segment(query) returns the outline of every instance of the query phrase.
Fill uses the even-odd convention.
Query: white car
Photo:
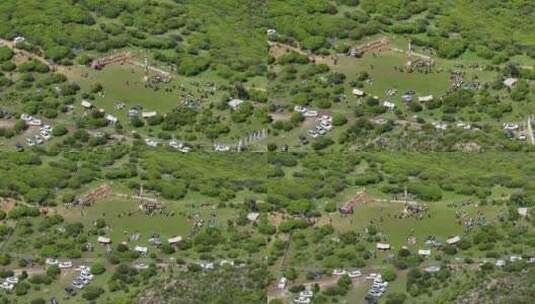
[[[35,142],[39,145],[43,144],[44,143],[44,139],[40,136],[39,135],[35,135],[34,138]]]
[[[278,284],[278,288],[281,289],[285,289],[287,285],[288,281],[287,278],[283,277],[279,280]]]
[[[334,269],[332,273],[335,276],[342,276],[348,273],[347,272],[347,271],[343,269]]]
[[[334,127],[329,123],[323,123],[323,121],[320,125],[324,130],[329,131]]]
[[[140,263],[136,264],[135,263],[134,268],[135,268],[139,270],[144,270],[149,268],[150,267],[146,264]]]
[[[316,111],[310,110],[305,112],[304,111],[303,116],[308,117],[316,117],[318,116],[318,112]]]
[[[23,113],[22,115],[21,113],[20,119],[27,122],[33,119],[33,117],[32,116],[25,113]]]
[[[350,271],[348,274],[350,278],[356,278],[361,276],[362,274],[360,270],[352,270],[354,271]]]
[[[35,143],[33,139],[27,138],[26,141],[29,147],[30,146],[35,146]]]
[[[222,144],[214,144],[214,151],[219,152],[226,152],[230,151],[230,147],[226,145]]]
[[[307,108],[306,108],[302,106],[297,105],[294,107],[294,111],[301,113],[303,113],[307,111]]]
[[[85,271],[90,272],[91,270],[92,269],[88,266],[82,265],[78,267],[75,270],[80,272]]]
[[[73,282],[72,285],[72,287],[79,289],[83,289],[85,287],[84,284],[83,284],[80,282]]]
[[[45,261],[45,264],[50,265],[57,265],[59,263],[57,259],[49,258],[48,257]]]
[[[43,120],[34,118],[27,122],[29,125],[36,126],[40,126],[42,125],[42,121]]]
[[[49,132],[41,132],[40,134],[42,137],[43,138],[46,140],[48,140],[52,137]]]
[[[332,117],[327,115],[323,115],[320,117],[320,121],[332,122]]]
[[[299,293],[299,297],[312,298],[314,295],[313,291],[311,290],[304,290]]]
[[[311,299],[306,297],[300,297],[302,296],[295,298],[294,301],[295,304],[307,304],[311,303]]]
[[[158,145],[158,141],[156,139],[152,138],[146,138],[145,141],[148,146],[153,147],[157,147]]]
[[[215,269],[214,268],[214,263],[210,262],[206,262],[208,263],[200,263],[201,268],[207,270]]]
[[[0,284],[0,288],[10,291],[13,290],[14,286],[14,285],[7,282],[4,282]]]
[[[365,278],[368,280],[374,280],[379,277],[382,277],[379,274],[375,273],[371,273]]]
[[[60,262],[58,265],[58,266],[60,269],[64,269],[71,268],[73,265],[71,261],[66,261],[64,262]]]

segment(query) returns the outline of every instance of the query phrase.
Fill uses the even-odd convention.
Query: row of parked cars
[[[332,273],[333,276],[340,276],[347,275],[351,278],[357,278],[363,275],[359,269],[352,269],[348,270],[342,269],[334,269]]]
[[[79,274],[72,282],[71,286],[70,286],[65,289],[67,293],[72,294],[76,294],[75,289],[82,289],[89,285],[91,281],[92,281],[94,277],[89,266],[85,266],[83,265],[75,269],[79,272]]]
[[[328,132],[333,129],[332,122],[332,117],[327,115],[324,115],[319,118],[319,124],[318,124],[313,128],[308,131],[308,135],[313,138],[316,138],[322,135],[324,135]]]
[[[44,126],[40,128],[40,132],[39,134],[32,137],[26,138],[26,141],[28,146],[32,146],[39,145],[44,143],[44,141],[49,140],[52,136],[51,131],[52,133],[52,127],[49,125],[44,125]]]
[[[374,281],[372,285],[368,291],[368,296],[376,298],[378,298],[382,296],[386,290],[388,286],[388,282],[387,282],[383,280],[381,275],[372,273],[366,278]]]
[[[293,302],[296,304],[307,304],[311,303],[312,299],[314,296],[314,295],[313,291],[309,288],[305,290],[300,292],[297,297],[295,297]]]
[[[6,278],[1,284],[0,282],[0,288],[9,291],[13,290],[15,286],[18,282],[19,281],[17,277],[15,276],[14,276]]]
[[[179,141],[172,139],[174,140],[169,141],[168,146],[176,150],[180,151],[184,153],[187,153],[191,151],[191,147],[187,146],[186,144]],[[157,139],[153,138],[146,138],[145,141],[146,144],[151,147],[157,147],[160,143]]]

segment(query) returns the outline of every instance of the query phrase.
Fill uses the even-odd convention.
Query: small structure
[[[285,289],[288,283],[288,282],[287,278],[283,277],[279,280],[277,287],[278,286],[279,289]]]
[[[168,243],[173,246],[177,244],[182,241],[183,238],[181,236],[178,236],[168,239]]]
[[[439,272],[441,268],[439,267],[441,266],[429,266],[424,269],[425,272],[430,273],[434,273]]]
[[[260,213],[256,212],[252,212],[247,215],[247,219],[251,222],[256,222],[258,219],[260,215]]]
[[[81,105],[83,108],[90,109],[93,107],[92,103],[90,103],[90,102],[86,100],[82,100],[81,103]]]
[[[418,255],[425,257],[427,257],[431,256],[431,250],[427,249],[419,249],[418,251]]]
[[[158,114],[157,113],[156,111],[152,111],[148,112],[142,112],[142,118],[146,119],[154,117]]]
[[[316,117],[320,114],[316,111],[312,110],[308,110],[303,113],[304,118],[305,117]]]
[[[383,251],[390,250],[391,248],[390,244],[384,243],[377,243],[376,246],[377,249]]]
[[[71,261],[66,261],[64,262],[60,262],[58,265],[59,268],[62,269],[67,269],[72,267],[73,265]]]
[[[409,103],[413,101],[413,96],[411,95],[405,94],[407,95],[404,95],[401,97],[402,99],[405,103]]]
[[[21,36],[18,36],[14,38],[13,41],[14,44],[22,43],[26,41],[25,37]]]
[[[428,96],[424,96],[418,97],[418,101],[421,102],[429,102],[433,100],[434,100],[434,99],[433,95],[426,95]]]
[[[147,247],[137,246],[134,249],[134,251],[142,255],[146,255],[148,253],[148,249]]]
[[[158,145],[158,141],[156,139],[152,138],[146,138],[145,141],[146,144],[151,147],[157,147]]]
[[[106,121],[111,124],[114,125],[118,122],[118,118],[117,117],[110,114],[107,114],[105,117]]]
[[[362,97],[365,96],[365,92],[359,89],[355,88],[352,90],[352,94],[358,97]]]
[[[99,236],[97,240],[99,244],[106,245],[112,244],[111,243],[111,239],[106,237],[100,236]]]
[[[517,83],[518,79],[514,78],[508,78],[503,81],[503,84],[509,88],[511,88]]]
[[[395,106],[395,104],[391,102],[387,101],[384,101],[383,104],[383,106],[389,110],[394,110]]]
[[[499,259],[497,260],[495,265],[498,267],[502,267],[505,266],[506,262],[506,261],[502,259]]]
[[[520,207],[516,209],[518,210],[517,211],[519,215],[523,217],[527,217],[528,213],[528,208],[526,207]]]
[[[446,243],[449,245],[454,245],[458,243],[461,239],[460,236],[454,236],[454,237],[447,239]]]
[[[233,99],[229,101],[228,104],[233,110],[238,110],[241,104],[245,102],[244,101],[240,99]]]
[[[511,255],[509,259],[511,261],[509,262],[514,262],[522,260],[522,257],[518,255]]]

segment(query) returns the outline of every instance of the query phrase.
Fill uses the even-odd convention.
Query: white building
[[[148,253],[148,249],[147,247],[137,246],[134,249],[134,251],[142,255],[146,255]]]
[[[383,243],[377,243],[376,246],[377,249],[380,250],[389,250],[391,248],[390,245],[391,244]]]
[[[252,212],[247,215],[247,219],[252,222],[256,222],[258,219],[260,215],[261,214],[256,212]]]
[[[427,257],[431,256],[431,250],[427,249],[422,249],[418,250],[418,255],[422,256]]]
[[[418,98],[418,101],[421,102],[429,102],[433,100],[434,99],[433,95],[429,95],[427,96],[422,96]]]
[[[425,272],[430,273],[435,273],[441,270],[440,266],[429,266],[424,269]]]
[[[152,138],[146,138],[145,141],[146,144],[151,147],[157,147],[158,145],[158,141],[156,139]]]
[[[278,288],[281,289],[285,289],[288,283],[288,282],[287,278],[283,277],[279,280],[278,284]]]
[[[525,217],[528,215],[528,208],[526,207],[521,207],[517,208],[517,211],[520,216]]]
[[[178,236],[168,239],[168,243],[171,245],[175,245],[180,242],[181,242],[183,238],[181,236]]]
[[[89,109],[93,107],[92,103],[90,103],[90,102],[86,100],[82,100],[81,102],[81,106],[87,109]]]
[[[16,44],[25,42],[26,38],[25,40],[25,37],[21,36],[18,36],[13,39],[13,43],[15,43]]]
[[[233,99],[229,101],[228,104],[233,110],[238,110],[240,106],[244,101],[240,99]]]
[[[97,240],[99,242],[97,243],[104,244],[111,244],[111,239],[106,237],[100,236],[99,236]]]
[[[359,89],[355,88],[352,90],[352,94],[358,97],[362,97],[365,96],[365,92]]]
[[[391,102],[387,101],[384,101],[383,104],[383,106],[389,110],[393,110],[395,108],[395,104]]]
[[[455,236],[446,240],[447,244],[452,245],[456,244],[461,240],[460,236]]]
[[[310,110],[308,110],[303,113],[304,118],[305,117],[316,117],[320,114],[316,111]]]
[[[518,79],[514,78],[508,78],[503,81],[503,83],[504,85],[510,88],[511,88],[517,83]]]
[[[157,114],[157,112],[153,111],[149,111],[151,112],[142,112],[142,117],[146,119],[149,118],[155,117]]]
[[[118,121],[118,118],[117,117],[110,114],[107,114],[105,117],[106,121],[111,124],[115,125]]]

